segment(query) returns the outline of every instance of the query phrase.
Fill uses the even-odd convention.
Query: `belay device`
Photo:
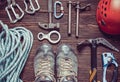
[[[97,8],[97,12],[96,16],[97,20],[99,26],[102,31],[108,34],[115,35],[120,35],[120,0],[100,0],[100,1]]]

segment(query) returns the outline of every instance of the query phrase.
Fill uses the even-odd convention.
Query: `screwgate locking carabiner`
[[[39,6],[38,0],[33,0],[34,1],[35,1],[37,7],[36,9],[32,1],[32,0],[24,0],[25,7],[25,11],[29,14],[33,14],[40,9],[40,4]]]
[[[7,0],[8,4],[8,7],[7,5],[5,9],[7,13],[11,23],[15,23],[19,20],[23,18],[24,14],[24,12],[20,7],[18,4],[16,4],[15,0]],[[11,15],[9,10],[11,10],[14,15],[15,19],[12,18],[12,15]],[[17,13],[16,14],[15,8],[21,12],[21,15]]]
[[[59,42],[61,38],[61,36],[59,32],[57,31],[51,31],[51,32],[47,34],[41,33],[43,32],[38,33],[37,39],[38,38],[40,40],[46,39],[53,44],[55,44]],[[54,34],[58,35],[58,39],[57,40],[53,40],[51,39],[51,35],[53,35]]]
[[[112,63],[115,67],[113,72],[112,81],[109,82],[117,82],[118,72],[118,64],[112,53],[103,53],[102,55],[103,69],[103,82],[107,82],[106,75],[107,69]]]
[[[63,17],[64,13],[64,9],[62,4],[63,3],[59,1],[55,1],[54,6],[54,17],[57,19],[61,19],[59,18]],[[61,9],[60,7],[61,14],[59,15],[57,15],[57,5],[60,5]]]

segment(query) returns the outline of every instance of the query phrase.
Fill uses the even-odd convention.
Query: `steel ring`
[[[54,44],[58,43],[60,41],[61,37],[60,33],[57,31],[52,31],[48,34],[49,36],[50,37],[51,37],[51,35],[56,34],[58,35],[58,39],[57,40],[53,40],[50,38],[49,39],[48,37],[49,42],[50,42]]]
[[[44,33],[40,32],[41,33],[38,33],[37,37],[39,40],[43,40],[44,38]]]

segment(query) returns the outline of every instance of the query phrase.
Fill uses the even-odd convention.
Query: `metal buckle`
[[[107,69],[112,63],[115,67],[113,73],[112,81],[110,82],[117,82],[118,72],[118,64],[113,54],[111,53],[103,53],[102,55],[103,69],[103,82],[107,82],[106,75]]]
[[[25,7],[25,11],[29,14],[33,14],[40,9],[40,4],[39,6],[38,0],[35,0],[35,2],[37,7],[36,9],[32,2],[32,0],[24,0]]]
[[[8,4],[8,5],[5,9],[7,13],[11,23],[15,23],[19,20],[23,18],[24,14],[24,12],[20,7],[18,4],[16,4],[15,0],[10,1],[12,0],[7,0]],[[21,15],[17,13],[16,14],[15,8],[19,10],[21,13]],[[14,15],[15,19],[13,19],[11,14],[10,13],[10,9]]]
[[[55,1],[54,6],[54,17],[57,19],[61,19],[59,18],[63,17],[64,13],[64,9],[62,4],[63,3],[59,1]],[[57,15],[57,5],[60,5],[60,11],[61,11],[60,15]]]

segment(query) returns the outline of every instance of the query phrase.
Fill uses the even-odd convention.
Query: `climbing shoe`
[[[58,49],[58,51],[56,61],[57,74],[58,80],[57,78],[57,82],[77,82],[77,77],[78,67],[77,56],[76,58],[75,54],[69,45],[66,45],[65,44],[61,45]]]
[[[54,71],[55,59],[52,49],[51,45],[47,44],[44,44],[40,46],[40,49],[39,47],[36,53],[36,55],[34,59],[34,69],[35,75],[36,79],[35,77],[35,82],[56,82],[55,78],[54,77]]]

